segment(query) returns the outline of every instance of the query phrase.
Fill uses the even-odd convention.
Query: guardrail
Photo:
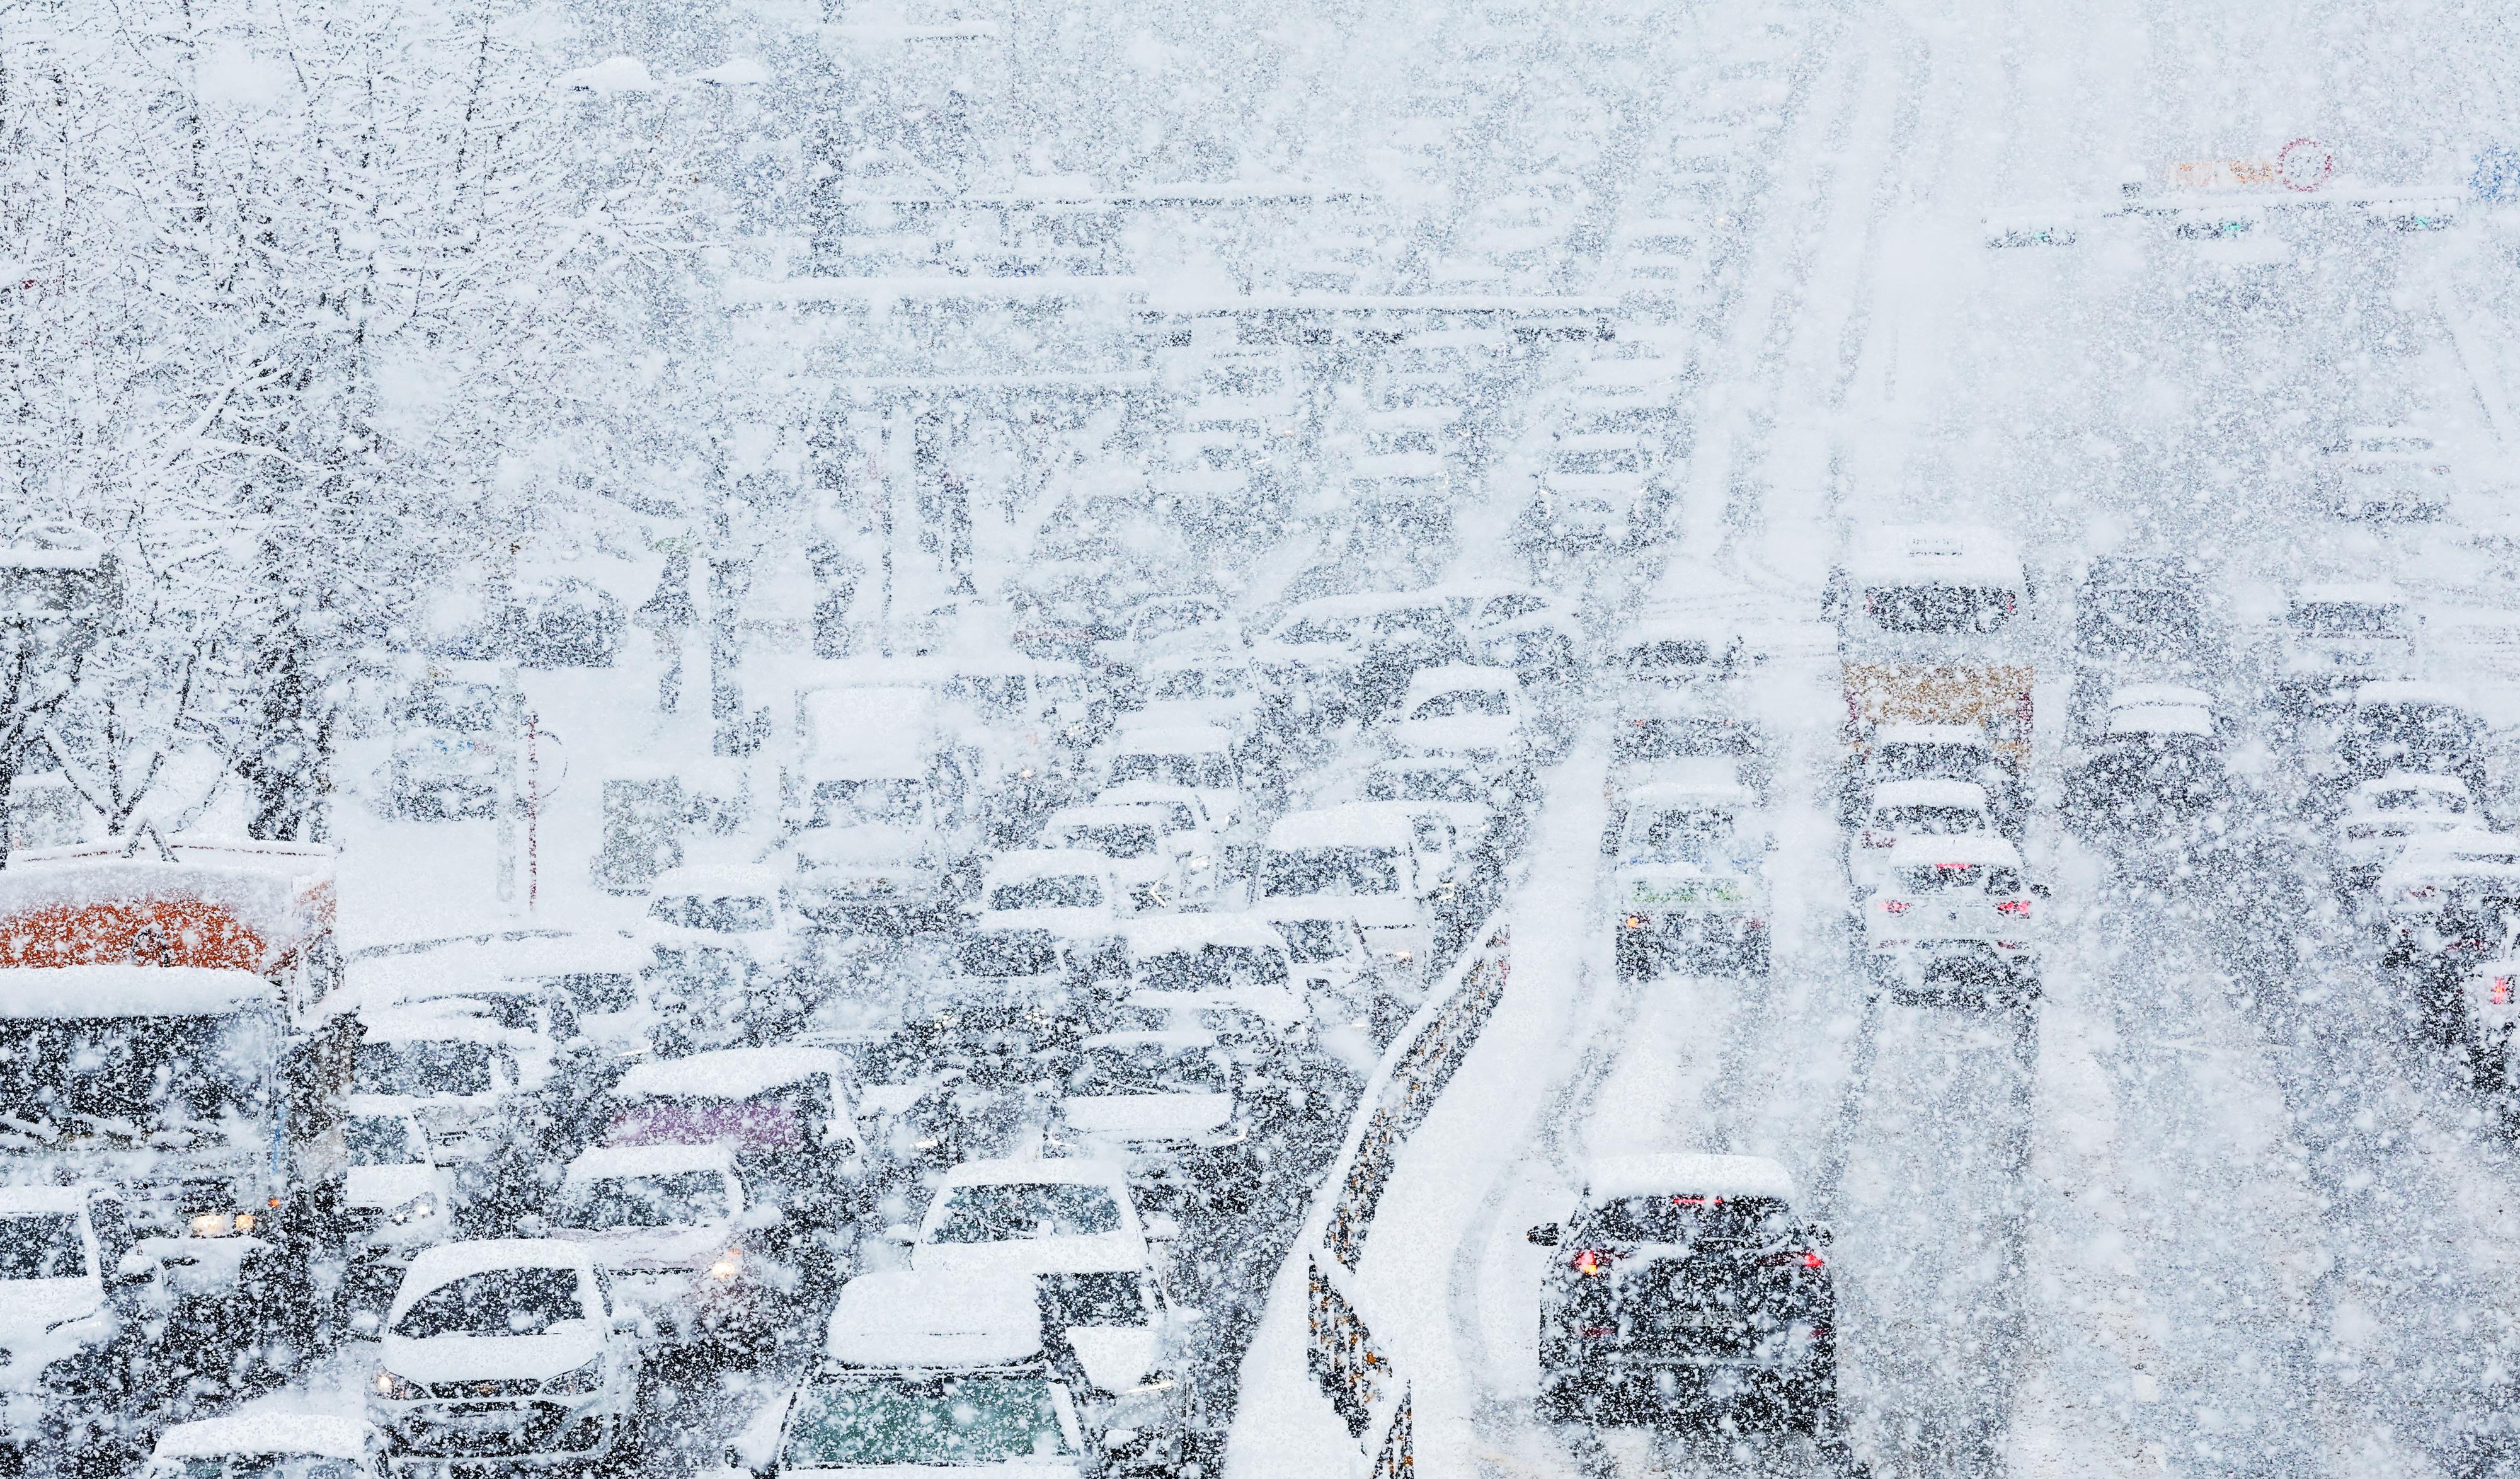
[[[1318,1200],[1302,1240],[1308,1264],[1307,1368],[1372,1464],[1373,1479],[1400,1479],[1415,1472],[1413,1402],[1408,1380],[1372,1333],[1356,1275],[1380,1199],[1408,1138],[1422,1122],[1496,1008],[1509,974],[1508,932],[1492,920],[1483,945],[1463,956],[1397,1038],[1366,1085],[1326,1189],[1333,1193]]]

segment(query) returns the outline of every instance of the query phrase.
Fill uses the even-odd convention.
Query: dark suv
[[[1658,1412],[1692,1415],[1732,1412],[1741,1423],[1822,1434],[1832,1425],[1836,1403],[1833,1281],[1823,1252],[1824,1230],[1795,1214],[1792,1180],[1779,1164],[1756,1157],[1688,1154],[1623,1158],[1596,1163],[1570,1222],[1532,1227],[1530,1241],[1558,1250],[1542,1287],[1540,1305],[1541,1416],[1550,1420],[1635,1421]]]

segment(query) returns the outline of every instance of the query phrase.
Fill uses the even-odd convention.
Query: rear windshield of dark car
[[[1584,1220],[1578,1235],[1582,1240],[1620,1243],[1692,1243],[1702,1241],[1777,1241],[1795,1230],[1787,1203],[1769,1197],[1733,1197],[1677,1194],[1621,1198],[1594,1207]]]

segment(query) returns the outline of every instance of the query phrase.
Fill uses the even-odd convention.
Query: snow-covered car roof
[[[250,1002],[277,1000],[278,991],[271,981],[248,970],[201,967],[93,964],[9,968],[0,977],[0,1019],[34,1020],[225,1015]]]
[[[2408,680],[2385,680],[2361,684],[2355,689],[2354,702],[2358,708],[2390,705],[2421,705],[2448,707],[2473,712],[2473,706],[2464,690],[2446,684]]]
[[[1980,526],[1947,525],[1889,525],[1861,530],[1848,552],[1846,564],[1850,577],[1861,584],[1887,581],[1973,581],[2016,587],[2023,583],[2022,563],[2012,542],[1997,531]]]
[[[1282,852],[1300,847],[1394,847],[1405,850],[1417,843],[1417,831],[1412,830],[1412,802],[1347,802],[1339,807],[1323,807],[1320,811],[1288,811],[1268,828],[1268,846]]]
[[[1213,1032],[1202,1029],[1168,1029],[1164,1030],[1114,1032],[1088,1037],[1079,1042],[1078,1051],[1085,1051],[1100,1047],[1156,1047],[1167,1051],[1187,1053],[1206,1051],[1218,1046],[1218,1039]]]
[[[1081,849],[1056,848],[1021,849],[998,855],[987,866],[982,890],[999,884],[1083,874],[1103,882],[1110,872],[1110,859],[1099,853]]]
[[[1027,1273],[975,1272],[946,1275],[902,1269],[863,1272],[843,1286],[828,1325],[825,1355],[830,1362],[858,1366],[969,1367],[1009,1364],[1032,1360],[1043,1350],[1036,1280]]]
[[[1447,693],[1462,691],[1480,691],[1502,693],[1519,699],[1522,684],[1510,669],[1465,664],[1448,664],[1418,669],[1411,676],[1404,705]]]
[[[2382,606],[2406,606],[2408,598],[2397,587],[2379,582],[2318,582],[2299,585],[2291,598],[2294,606],[2318,604],[2323,605],[2352,604]]]
[[[1625,648],[1671,641],[1703,641],[1710,645],[1710,657],[1721,658],[1724,649],[1742,635],[1739,624],[1714,613],[1685,611],[1649,613],[1633,623],[1619,638],[1619,646]]]
[[[1143,959],[1173,951],[1195,949],[1208,946],[1249,947],[1283,952],[1286,948],[1283,937],[1268,925],[1245,915],[1227,913],[1179,913],[1145,916],[1128,921],[1127,932],[1131,959]]]
[[[349,1117],[395,1118],[419,1123],[411,1100],[404,1096],[352,1093],[342,1099],[344,1116]]]
[[[1872,804],[1875,809],[1896,807],[1941,807],[1985,810],[1989,805],[1984,789],[1975,783],[1936,779],[1914,779],[1885,782],[1874,788]]]
[[[1893,846],[1889,862],[1893,868],[1960,864],[1982,864],[2019,868],[2020,856],[2012,843],[2001,837],[1988,834],[1965,834],[1953,836],[1902,837]]]
[[[2211,711],[2215,704],[2213,698],[2202,690],[2186,685],[2167,683],[2144,683],[2121,686],[2111,691],[2106,706],[2111,710],[2154,706],[2189,706]]]
[[[356,1010],[364,1029],[364,1040],[371,1042],[423,1040],[473,1042],[503,1048],[540,1040],[536,1035],[510,1031],[489,1018],[469,1012],[451,1011],[438,1004],[423,1003],[374,1008],[363,1006]]]
[[[158,1458],[206,1457],[233,1455],[297,1455],[357,1460],[368,1453],[372,1430],[360,1417],[308,1412],[251,1411],[170,1425],[159,1433],[152,1454]]]
[[[1170,782],[1134,780],[1111,785],[1102,789],[1096,798],[1096,805],[1150,805],[1189,806],[1196,815],[1205,816],[1204,792],[1199,788]]]
[[[1443,596],[1432,588],[1411,591],[1363,592],[1318,598],[1289,608],[1282,624],[1300,619],[1315,617],[1369,617],[1394,611],[1426,608],[1443,609]]]
[[[651,898],[689,895],[697,897],[761,896],[776,900],[786,879],[784,871],[769,864],[747,865],[687,865],[666,870],[654,879],[650,890]]]
[[[1203,754],[1227,752],[1233,748],[1233,735],[1222,726],[1199,724],[1173,724],[1140,729],[1124,727],[1112,739],[1108,747],[1112,754]]]
[[[1125,1168],[1112,1163],[1087,1158],[1028,1159],[1001,1158],[965,1161],[947,1171],[940,1188],[979,1185],[1051,1183],[1104,1186],[1126,1204],[1130,1203]]]
[[[429,1247],[415,1255],[396,1296],[397,1313],[426,1292],[469,1274],[499,1269],[562,1268],[577,1270],[591,1278],[593,1268],[591,1251],[584,1243],[561,1238],[510,1238],[456,1241]]]
[[[1991,742],[1983,729],[1969,725],[1883,724],[1874,729],[1871,740],[1875,746],[1898,744],[1926,745],[1958,745],[1991,750]]]
[[[76,1186],[0,1186],[0,1216],[30,1214],[79,1213],[85,1207],[86,1191]]]
[[[1731,780],[1700,783],[1683,780],[1659,780],[1624,789],[1619,799],[1622,804],[1634,809],[1728,807],[1743,809],[1755,807],[1757,798],[1749,788]]]
[[[943,703],[938,695],[923,688],[905,686],[843,686],[809,690],[797,695],[798,725],[805,755],[822,766],[840,765],[869,778],[917,778],[926,774]]]
[[[1595,1160],[1586,1172],[1586,1196],[1591,1203],[1630,1197],[1682,1195],[1773,1198],[1790,1202],[1796,1194],[1791,1175],[1778,1162],[1764,1157],[1702,1153],[1662,1153],[1611,1156]]]
[[[777,1045],[716,1049],[672,1059],[652,1059],[633,1065],[611,1091],[617,1097],[676,1097],[744,1099],[827,1074],[845,1080],[849,1074],[848,1058],[833,1049],[808,1046]]]
[[[2208,710],[2198,706],[2179,704],[2143,704],[2113,710],[2108,717],[2107,730],[2108,735],[2148,734],[2210,736],[2214,731],[2212,716]]]
[[[2471,868],[2520,868],[2520,837],[2477,827],[2460,828],[2408,839],[2388,870],[2389,877],[2432,871],[2459,871]]]
[[[1666,785],[1700,791],[1726,790],[1750,794],[1750,789],[1741,782],[1739,764],[1727,757],[1670,757],[1638,763],[1629,773],[1649,777],[1628,788],[1628,794],[1634,795],[1651,785]]]
[[[1250,664],[1247,656],[1238,649],[1219,647],[1203,647],[1193,650],[1165,651],[1144,658],[1139,665],[1141,673],[1174,672],[1188,670],[1211,671],[1224,669],[1246,670]],[[1171,633],[1167,639],[1177,639],[1190,633]]]
[[[575,1183],[610,1178],[672,1174],[696,1171],[714,1171],[735,1175],[734,1157],[728,1146],[718,1142],[597,1146],[582,1152],[567,1164],[563,1180]]]

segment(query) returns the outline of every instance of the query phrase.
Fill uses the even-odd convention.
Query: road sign
[[[2276,174],[2285,188],[2298,192],[2317,191],[2334,174],[2333,154],[2316,140],[2304,137],[2289,141],[2276,156]]]

